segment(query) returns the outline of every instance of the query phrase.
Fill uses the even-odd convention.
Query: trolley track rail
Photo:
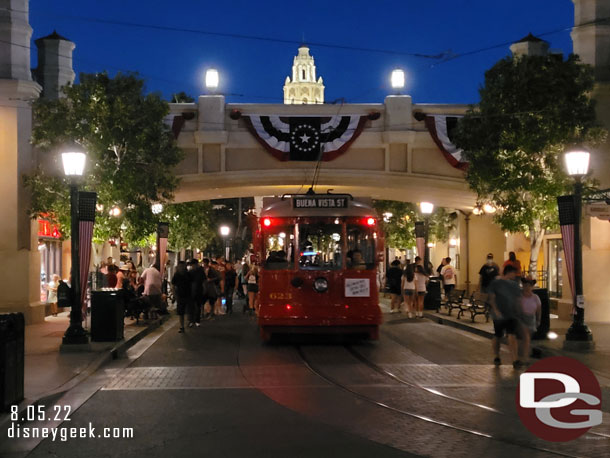
[[[304,364],[311,372],[332,385],[364,401],[382,408],[411,418],[479,437],[483,437],[491,440],[541,452],[549,453],[557,456],[570,457],[577,457],[581,455],[574,455],[542,447],[535,446],[518,440],[510,440],[499,437],[483,432],[453,424],[389,405],[357,391],[342,383],[313,365],[313,364],[303,351],[301,345],[295,345],[297,351]],[[474,406],[474,403],[456,398],[448,397],[450,399]],[[422,387],[405,381],[407,385],[417,388],[424,388]],[[391,378],[400,383],[394,374]],[[502,412],[493,409],[492,412],[502,414]],[[430,393],[438,395],[435,391]]]

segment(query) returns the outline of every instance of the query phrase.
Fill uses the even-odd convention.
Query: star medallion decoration
[[[305,153],[315,151],[319,151],[320,145],[320,135],[318,131],[314,126],[307,124],[299,124],[291,131],[291,142],[295,150]]]

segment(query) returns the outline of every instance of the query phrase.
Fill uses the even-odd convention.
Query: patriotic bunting
[[[242,115],[249,130],[261,145],[279,161],[330,161],[335,159],[345,152],[361,133],[367,120],[371,119],[371,115],[340,115],[327,117],[313,116],[246,115]]]
[[[452,142],[450,138],[450,133],[456,126],[458,121],[461,116],[433,115],[425,115],[424,122],[431,136],[449,163],[454,167],[463,170],[467,168],[467,163],[463,155],[463,150],[456,147]]]

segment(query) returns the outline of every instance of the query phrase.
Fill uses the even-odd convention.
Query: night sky
[[[403,67],[407,73],[407,93],[412,95],[415,103],[476,103],[485,70],[509,53],[508,45],[531,32],[549,41],[551,48],[568,53],[573,49],[568,29],[573,25],[573,4],[571,0],[417,0],[265,1],[239,0],[217,1],[192,0],[156,1],[132,0],[30,0],[30,18],[34,39],[50,34],[53,30],[75,42],[74,63],[76,73],[104,71],[136,71],[145,79],[148,91],[160,91],[168,100],[173,92],[183,91],[195,97],[203,92],[203,69],[212,66],[221,71],[221,89],[230,102],[257,103],[283,103],[282,87],[291,70],[292,60],[303,37],[310,46],[319,74],[324,78],[326,103],[343,98],[348,102],[381,102],[390,91],[389,74],[393,67]],[[290,42],[265,41],[162,29],[163,27],[228,34],[254,36]],[[444,62],[438,58],[417,57],[409,54],[439,55],[444,52],[460,54],[495,46],[494,49],[461,56]],[[362,51],[321,46],[316,43],[356,48],[372,48],[396,53]],[[32,51],[32,67],[36,66],[36,52]]]

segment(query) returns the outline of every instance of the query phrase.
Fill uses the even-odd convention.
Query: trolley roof
[[[287,217],[320,216],[340,217],[345,216],[361,217],[370,216],[377,216],[375,209],[372,206],[372,199],[368,198],[353,198],[352,196],[344,194],[316,194],[312,195],[289,195],[282,198],[278,197],[263,198],[263,206],[260,217]]]

